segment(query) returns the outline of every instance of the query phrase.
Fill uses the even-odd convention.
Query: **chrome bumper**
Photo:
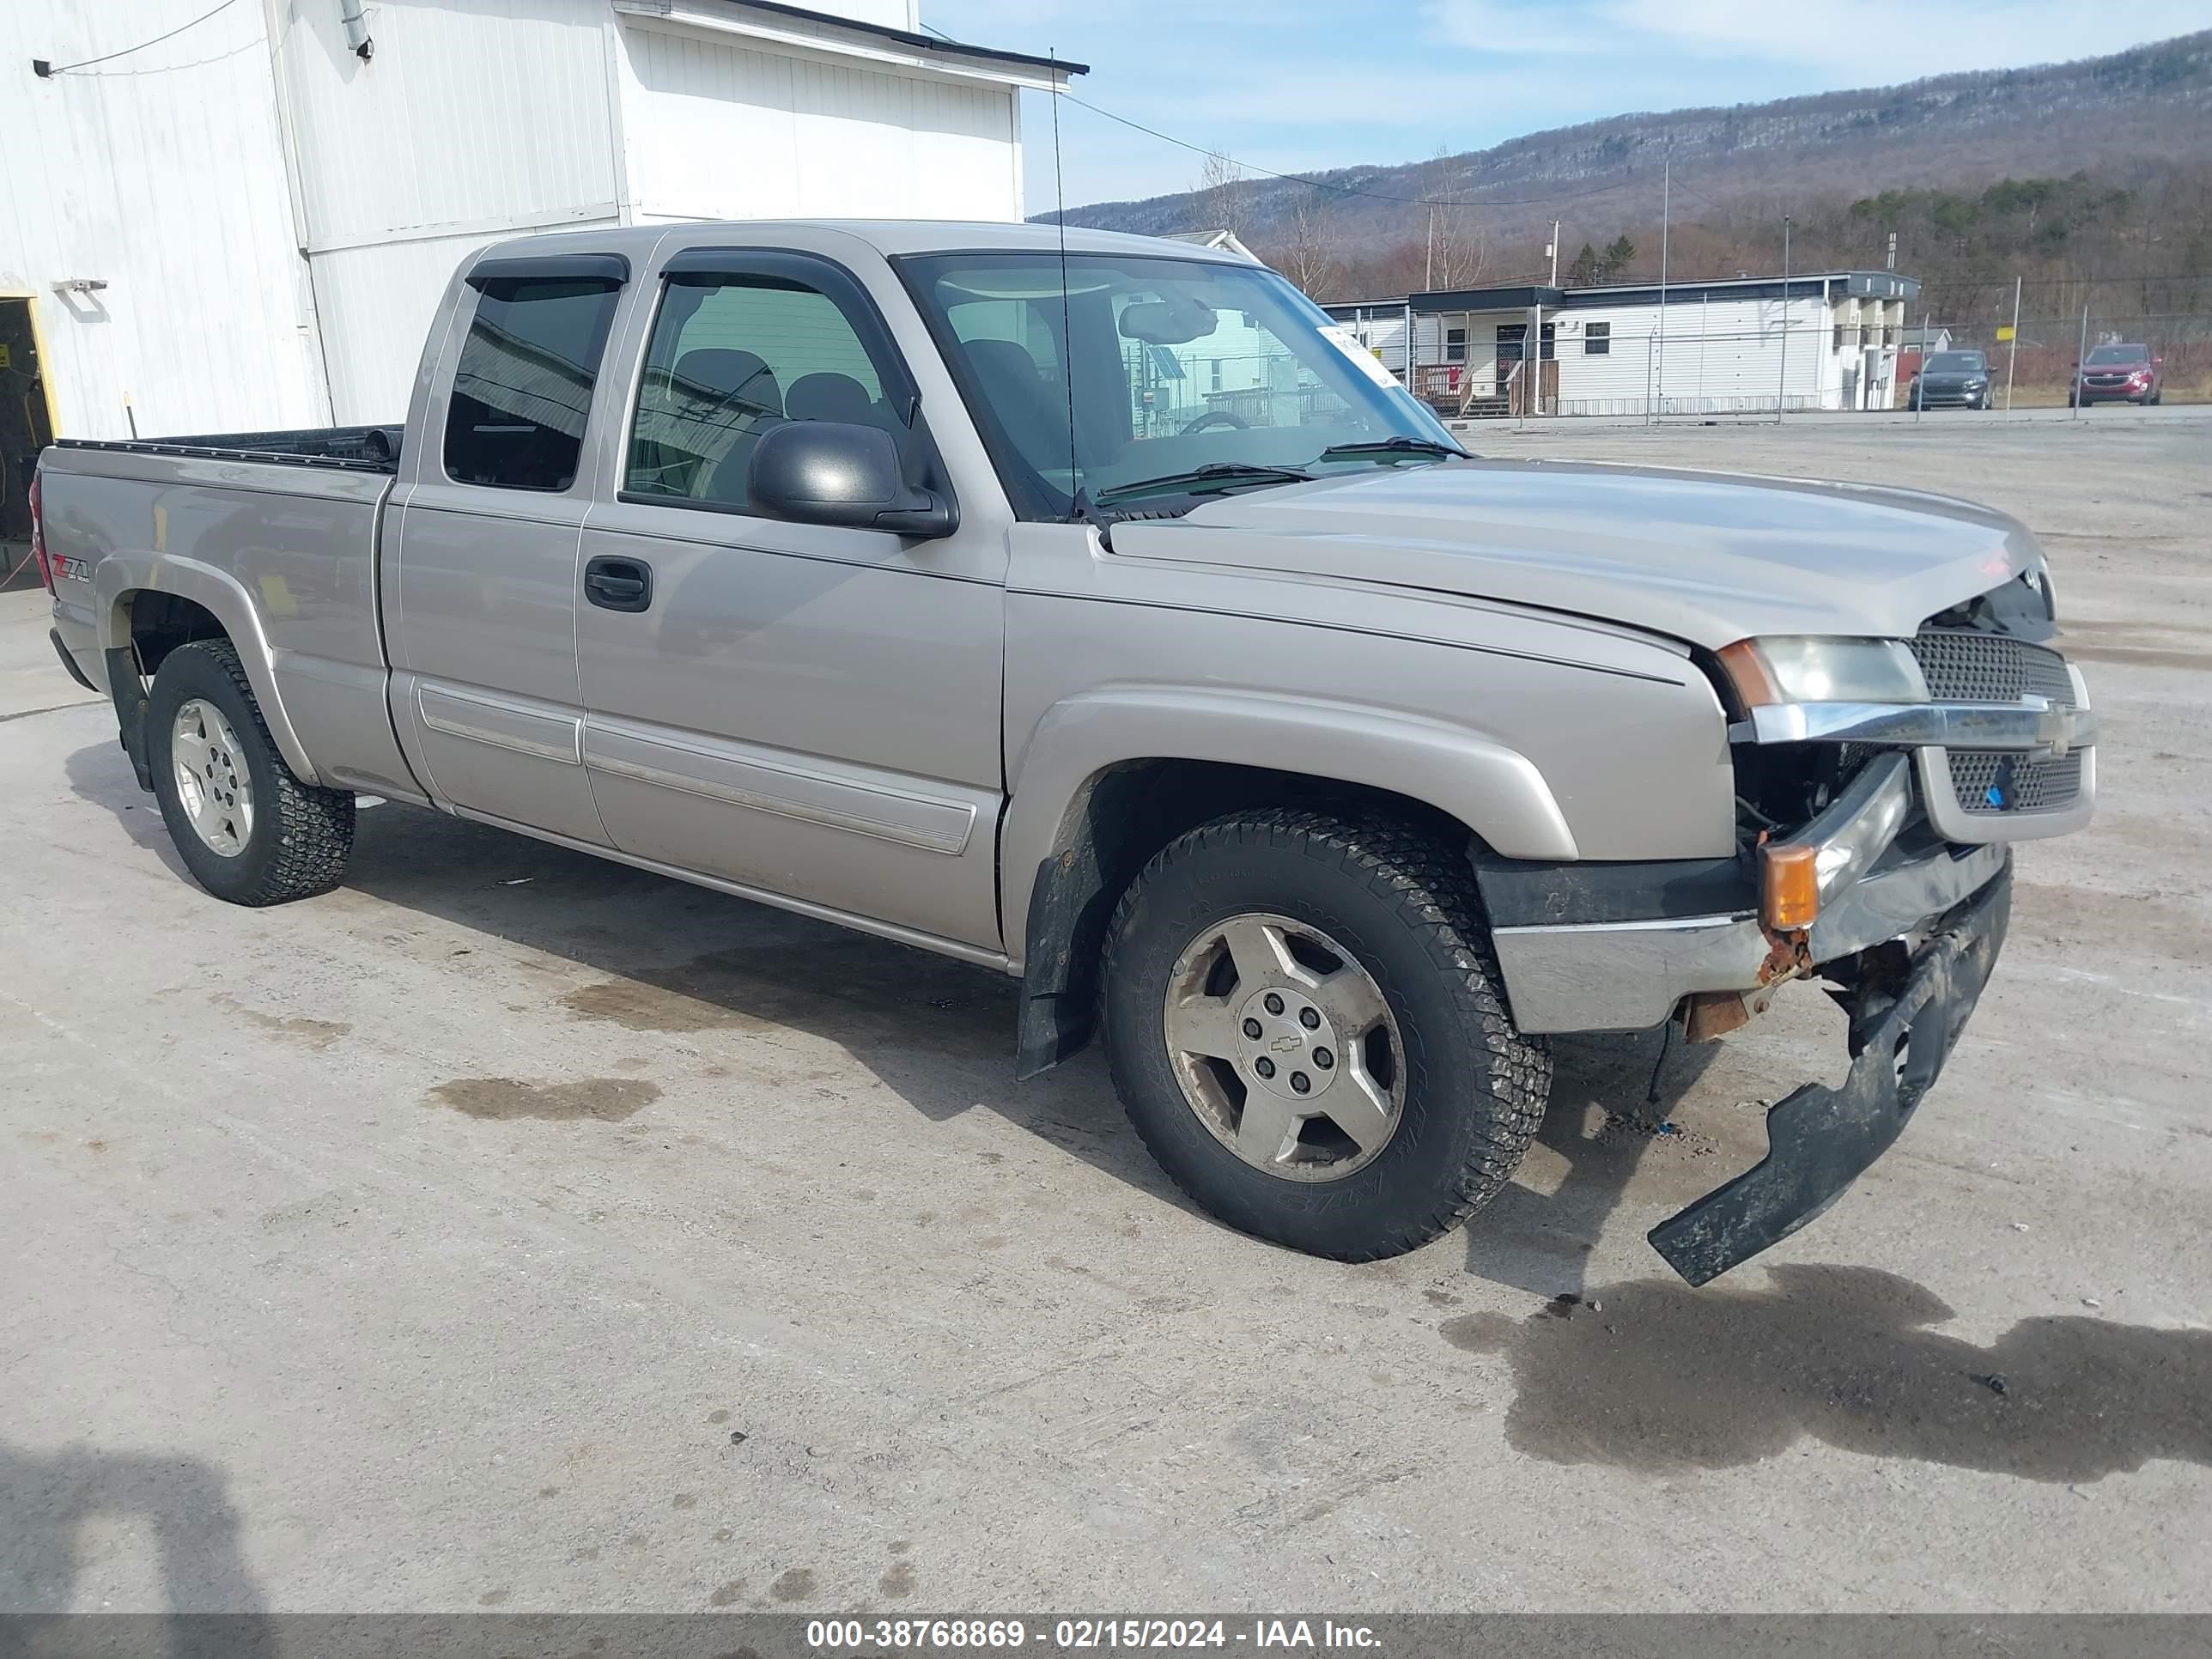
[[[1753,908],[1737,912],[1662,920],[1500,927],[1492,934],[1516,1025],[1531,1034],[1645,1030],[1664,1022],[1684,997],[1703,992],[1754,992],[1794,970],[1775,966],[1777,945]],[[1913,800],[1915,768],[1905,752],[1892,752],[1872,761],[1822,815],[1790,840],[1814,847],[1822,904],[1807,942],[1813,963],[1831,963],[1911,932],[1953,909],[1987,885],[2005,866],[2008,848],[2000,842],[1899,844]]]

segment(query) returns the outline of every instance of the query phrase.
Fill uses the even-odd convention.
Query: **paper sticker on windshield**
[[[1340,323],[1322,326],[1319,331],[1373,382],[1385,387],[1397,387],[1400,383],[1368,348],[1360,343],[1349,328]]]

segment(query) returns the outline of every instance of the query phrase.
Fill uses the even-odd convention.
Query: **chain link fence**
[[[1587,290],[1556,309],[1413,316],[1415,393],[1449,421],[1595,418],[1659,422],[1861,415],[1921,417],[1960,410],[1983,415],[2212,404],[2212,276],[2097,280],[1929,282],[1915,301],[1846,299],[1816,275],[1783,292],[1778,279],[1738,297],[1742,283],[1686,283],[1662,306],[1646,289],[1612,303]],[[1378,345],[1376,355],[1404,377],[1403,355]]]

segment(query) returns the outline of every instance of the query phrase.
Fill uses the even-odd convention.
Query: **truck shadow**
[[[1673,1121],[1675,1112],[1698,1085],[1721,1050],[1713,1043],[1691,1045],[1656,1031],[1553,1038],[1553,1083],[1547,1113],[1521,1172],[1465,1230],[1467,1270],[1471,1275],[1547,1297],[1584,1290],[1587,1266],[1613,1214],[1627,1200],[1632,1182],[1664,1163],[1663,1176],[1688,1176],[1687,1190],[1676,1193],[1664,1179],[1647,1178],[1646,1186],[1668,1185],[1662,1197],[1675,1206],[1723,1181],[1730,1169],[1705,1156],[1713,1149],[1703,1137],[1686,1134]],[[1704,1160],[1694,1168],[1685,1162],[1691,1155]]]
[[[44,1455],[0,1443],[0,1492],[8,1495],[0,1523],[0,1608],[11,1615],[59,1614],[100,1603],[80,1583],[94,1564],[87,1553],[99,1545],[83,1529],[103,1525],[152,1547],[161,1577],[161,1608],[171,1615],[229,1614],[222,1620],[179,1616],[130,1631],[131,1651],[153,1656],[271,1655],[276,1650],[260,1589],[246,1563],[239,1540],[240,1521],[221,1470],[204,1461],[179,1455],[109,1453],[77,1446]]]
[[[169,836],[155,796],[138,790],[129,763],[118,744],[111,743],[74,751],[64,759],[65,775],[73,793],[110,811],[134,845],[152,854],[177,878],[189,882],[191,876]]]
[[[1027,1085],[1011,1078],[1017,987],[1002,974],[426,809],[391,803],[362,811],[345,888],[388,903],[569,961],[593,975],[555,994],[566,1016],[641,1034],[680,1036],[712,1055],[721,1040],[796,1031],[837,1044],[927,1119],[941,1122],[979,1105],[1158,1200],[1198,1213],[1164,1176],[1127,1127],[1096,1048]],[[1659,1038],[1652,1035],[1559,1042],[1553,1109],[1540,1138],[1567,1163],[1568,1175],[1550,1194],[1511,1185],[1468,1233],[1468,1272],[1548,1296],[1581,1284],[1583,1261],[1653,1144],[1656,1128],[1708,1064],[1711,1049],[1674,1046],[1661,1071],[1659,1101],[1646,1104]],[[152,798],[137,792],[120,751],[102,744],[70,756],[67,773],[77,794],[112,811],[132,841],[188,883]],[[763,1056],[769,1070],[791,1072],[790,1055]],[[801,1090],[834,1080],[826,1075],[804,1079]]]
[[[1504,1356],[1516,1387],[1504,1423],[1507,1443],[1523,1454],[1556,1463],[1604,1465],[1655,1473],[1731,1468],[1778,1455],[1807,1437],[1864,1455],[1908,1459],[2048,1482],[2088,1482],[2162,1458],[2212,1466],[2212,1330],[2154,1328],[2078,1316],[2025,1318],[1987,1347],[1928,1328],[1954,1316],[1945,1303],[1912,1281],[1871,1268],[1812,1264],[1771,1267],[1758,1291],[1718,1285],[1693,1290],[1669,1278],[1605,1285],[1578,1304],[1555,1303],[1525,1318],[1474,1313],[1443,1321],[1440,1334],[1460,1350]]]

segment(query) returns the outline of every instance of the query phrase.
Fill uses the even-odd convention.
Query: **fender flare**
[[[1270,693],[1156,684],[1099,688],[1052,706],[1024,745],[1000,840],[1003,936],[1024,985],[1018,1071],[1030,1076],[1073,1053],[1088,1038],[1088,983],[1078,942],[1103,925],[1103,877],[1082,824],[1102,782],[1131,763],[1156,760],[1207,763],[1288,772],[1382,789],[1420,801],[1452,817],[1492,850],[1505,856],[1571,862],[1578,856],[1572,833],[1546,780],[1526,756],[1470,727],[1376,706]]]
[[[276,654],[267,638],[258,608],[246,587],[234,574],[198,560],[167,554],[112,552],[100,560],[94,573],[94,611],[100,621],[100,647],[106,653],[131,646],[131,599],[138,592],[152,592],[188,599],[203,606],[217,619],[234,646],[270,735],[288,766],[304,784],[319,785],[320,780],[283,702],[276,675]]]

